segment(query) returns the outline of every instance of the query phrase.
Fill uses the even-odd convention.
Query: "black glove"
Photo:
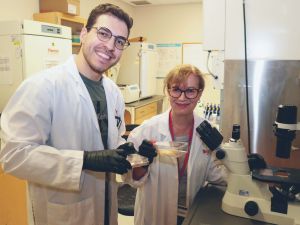
[[[139,154],[148,158],[149,162],[150,165],[153,161],[153,158],[157,156],[157,151],[153,144],[149,141],[147,140],[143,140],[142,144],[139,147]]]
[[[94,171],[103,172],[110,172],[114,173],[123,174],[127,172],[128,170],[132,168],[130,164],[126,159],[127,155],[126,150],[122,149],[114,149],[116,150],[112,150],[90,151],[85,151],[84,154],[83,169],[86,169]]]
[[[137,151],[136,151],[132,142],[127,142],[123,144],[118,147],[118,149],[123,149],[125,154],[127,154],[123,156],[125,157],[126,159],[127,155],[137,153]]]

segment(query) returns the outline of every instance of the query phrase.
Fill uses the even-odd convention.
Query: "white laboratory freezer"
[[[119,74],[117,80],[117,84],[122,85],[133,85],[138,84],[140,91],[140,98],[146,98],[152,96],[156,94],[156,79],[158,67],[158,56],[156,44],[140,42],[132,42],[128,48],[124,50],[120,63]]]
[[[71,28],[69,27],[53,24],[29,20],[24,20],[20,21],[0,21],[0,114],[5,106],[5,105],[11,96],[22,81],[35,73],[47,68],[54,66],[66,60],[72,53]]]

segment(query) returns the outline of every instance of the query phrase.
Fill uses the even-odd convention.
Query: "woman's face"
[[[199,77],[196,75],[192,74],[190,75],[189,75],[186,81],[182,83],[178,84],[176,83],[170,84],[170,88],[168,91],[169,99],[173,114],[180,115],[188,115],[193,114],[193,110],[194,110],[201,96],[203,90],[199,90]],[[185,93],[183,92],[180,94],[181,91],[186,91]],[[180,96],[178,97],[173,97],[175,96]]]

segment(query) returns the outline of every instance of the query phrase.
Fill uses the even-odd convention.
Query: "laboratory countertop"
[[[271,224],[244,218],[239,217],[230,215],[222,211],[221,206],[222,198],[225,191],[225,187],[215,186],[209,185],[199,190],[190,209],[189,210],[187,216],[184,221],[182,225],[269,225]]]
[[[164,96],[162,95],[154,95],[154,96],[147,98],[143,99],[130,103],[125,104],[127,108],[128,107],[140,107],[151,103],[154,102],[158,101],[163,100]]]

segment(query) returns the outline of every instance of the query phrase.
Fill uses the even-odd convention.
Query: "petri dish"
[[[148,158],[143,156],[136,153],[132,154],[131,154],[127,156],[126,160],[131,164],[132,168],[133,168],[149,165],[149,162]]]
[[[163,142],[155,142],[154,145],[157,149],[158,154],[162,156],[166,156],[177,157],[175,158],[180,157],[186,154],[187,151],[186,151],[188,144],[185,142],[178,142],[170,141],[167,141]]]

